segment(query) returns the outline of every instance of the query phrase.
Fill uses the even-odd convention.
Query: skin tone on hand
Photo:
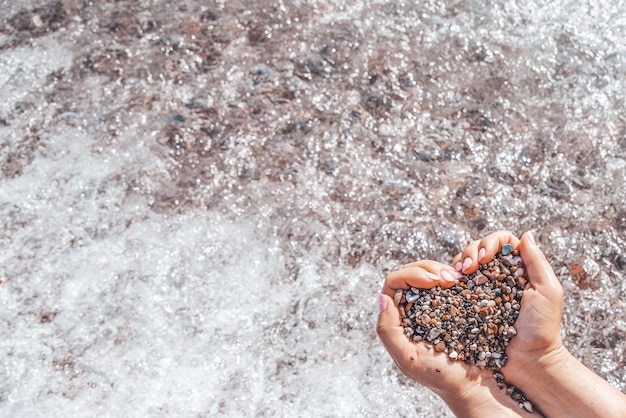
[[[518,333],[507,348],[508,363],[502,370],[506,381],[522,390],[541,412],[550,417],[555,417],[626,416],[626,396],[572,357],[562,344],[560,333],[560,320],[563,307],[563,290],[551,267],[537,246],[531,234],[527,233],[519,240],[507,231],[499,231],[469,245],[453,261],[452,265],[462,273],[471,274],[483,263],[490,261],[504,244],[508,243],[519,250],[526,267],[529,280],[524,291],[520,313],[515,325]],[[381,311],[377,331],[386,348],[402,372],[438,393],[457,416],[523,416],[528,414],[498,388],[490,370],[452,361],[444,354],[427,348],[425,344],[412,342],[405,336],[398,310],[393,301],[395,289],[405,289],[410,286],[429,288],[438,284],[448,288],[455,283],[442,279],[452,272],[450,267],[431,261],[420,261],[405,266],[387,277],[380,300]]]
[[[423,288],[431,288],[437,285],[448,288],[454,285],[458,276],[452,267],[426,260],[409,264],[387,276],[380,299],[381,311],[378,322],[377,331],[383,343],[397,365],[403,373],[436,392],[457,416],[474,417],[496,416],[500,417],[519,416],[532,416],[527,411],[520,409],[517,402],[513,400],[502,391],[498,387],[491,370],[468,365],[462,361],[456,362],[449,359],[446,354],[436,352],[432,349],[427,348],[426,344],[411,342],[405,335],[398,309],[393,300],[393,295],[397,289],[405,289],[411,286]],[[502,244],[511,242],[517,245],[517,239],[512,240],[510,234],[499,233],[491,235],[485,250],[485,257],[492,258],[499,250]]]

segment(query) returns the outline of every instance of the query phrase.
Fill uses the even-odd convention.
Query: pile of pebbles
[[[517,388],[506,383],[501,372],[507,361],[506,348],[510,341],[517,333],[514,324],[519,315],[521,302],[527,281],[522,260],[518,252],[509,244],[505,244],[492,260],[485,264],[481,264],[476,272],[470,275],[463,275],[455,285],[445,290],[439,286],[429,289],[412,288],[405,290],[399,289],[394,295],[406,334],[412,340],[418,342],[423,341],[436,351],[446,353],[451,360],[456,361],[462,360],[470,365],[491,369],[499,387],[519,403],[519,407],[533,413],[534,407]]]

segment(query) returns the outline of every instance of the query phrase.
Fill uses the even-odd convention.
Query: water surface
[[[622,391],[626,390],[626,322],[624,318],[626,247],[626,117],[626,8],[618,1],[504,1],[494,6],[478,1],[264,1],[0,1],[0,266],[0,297],[4,312],[0,321],[0,411],[7,416],[216,416],[290,416],[451,416],[441,400],[399,373],[375,336],[376,298],[386,273],[421,257],[448,261],[469,241],[501,228],[520,234],[531,228],[565,287],[564,341],[578,358]]]

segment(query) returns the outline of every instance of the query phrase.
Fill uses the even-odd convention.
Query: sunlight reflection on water
[[[17,416],[106,414],[164,416],[225,415],[357,415],[444,416],[451,414],[434,395],[401,376],[375,337],[376,297],[386,272],[422,257],[447,261],[469,241],[502,227],[519,234],[531,228],[565,286],[564,341],[577,357],[621,390],[625,390],[626,209],[626,121],[623,112],[626,72],[625,9],[618,1],[506,2],[487,9],[478,1],[409,3],[380,1],[274,1],[148,2],[0,1],[0,150],[1,166],[0,209],[4,220],[0,261],[0,293],[6,313],[0,324],[4,371],[0,384],[0,410]]]

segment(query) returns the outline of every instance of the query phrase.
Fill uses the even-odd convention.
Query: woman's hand
[[[525,233],[519,241],[508,231],[499,231],[468,245],[465,250],[454,258],[453,263],[457,269],[466,274],[470,274],[477,270],[479,264],[488,263],[501,249],[502,245],[508,243],[519,250],[524,263],[528,280],[524,290],[519,317],[514,324],[518,334],[511,341],[506,350],[508,361],[502,372],[507,381],[523,389],[524,382],[520,380],[521,376],[518,372],[538,364],[538,360],[558,355],[564,350],[560,334],[560,323],[563,306],[563,290],[551,267],[543,254],[538,248],[530,232]]]
[[[445,288],[453,286],[459,276],[452,267],[428,260],[423,260],[406,266],[388,275],[385,281],[379,301],[380,311],[377,328],[378,335],[400,370],[405,374],[440,395],[456,415],[470,417],[477,416],[516,416],[525,415],[526,411],[519,409],[518,404],[500,390],[490,370],[468,365],[461,361],[451,361],[446,354],[437,352],[424,342],[414,342],[408,339],[401,322],[399,310],[394,301],[394,295],[397,289],[407,289],[411,286],[421,288],[431,288],[438,285]]]
[[[524,234],[519,242],[508,232],[500,231],[470,245],[454,259],[454,266],[465,273],[473,273],[480,263],[486,263],[499,251],[503,243],[510,243],[519,250],[525,266],[528,281],[524,289],[519,316],[515,323],[517,334],[510,342],[506,350],[508,361],[502,372],[507,382],[516,386],[547,416],[581,417],[624,417],[626,409],[626,395],[618,390],[574,358],[564,347],[560,335],[560,323],[563,306],[563,290],[551,266],[537,246],[531,233]]]

